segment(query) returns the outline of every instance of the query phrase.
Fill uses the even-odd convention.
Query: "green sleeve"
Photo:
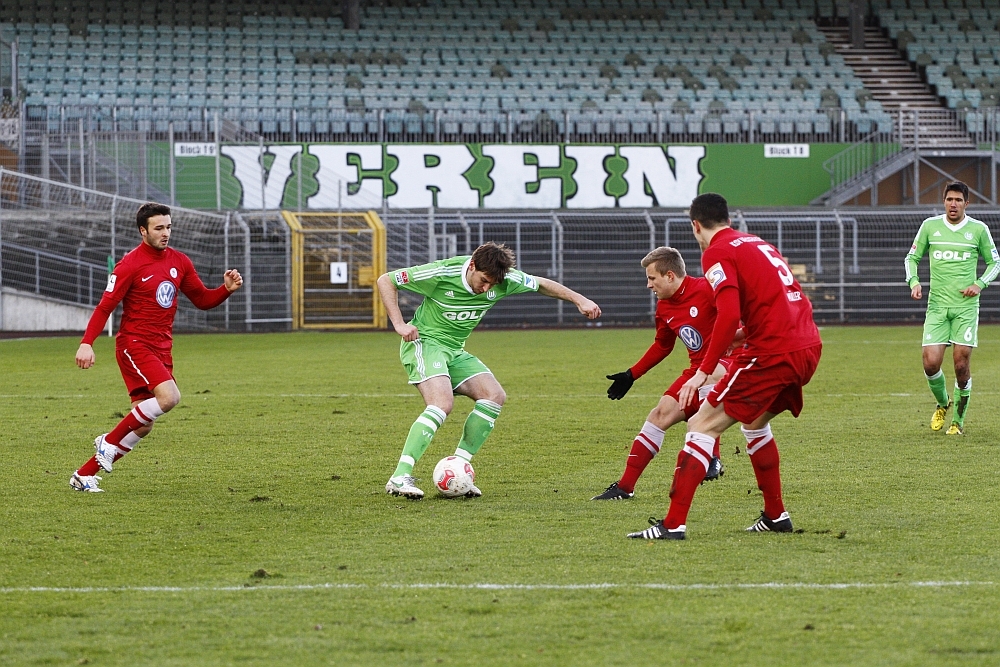
[[[926,252],[929,244],[928,237],[924,224],[922,224],[905,258],[904,265],[907,285],[912,289],[919,281],[917,269],[920,260]]]
[[[982,289],[985,289],[997,276],[1000,271],[1000,257],[988,228],[984,225],[983,229],[979,236],[979,241],[978,246],[980,255],[983,257],[986,263],[986,268],[982,276],[974,282]]]
[[[528,292],[537,292],[539,288],[539,284],[537,278],[529,274],[517,270],[511,269],[506,275],[504,284],[505,288],[505,294],[509,295]]]
[[[428,296],[434,291],[441,273],[442,268],[438,262],[434,262],[426,264],[400,269],[391,272],[392,279],[397,288]]]

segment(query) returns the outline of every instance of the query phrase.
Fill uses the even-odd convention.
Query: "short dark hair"
[[[151,217],[162,215],[168,216],[172,214],[169,206],[163,204],[152,202],[148,202],[141,205],[137,211],[136,216],[136,221],[137,227],[148,229],[148,222]]]
[[[515,265],[515,256],[512,250],[503,244],[498,244],[491,241],[480,246],[472,253],[472,259],[476,269],[483,272],[494,281],[498,283],[504,280],[508,271]]]
[[[962,181],[957,180],[948,183],[945,188],[943,197],[946,197],[949,191],[954,191],[962,193],[965,201],[969,202],[969,187]]]
[[[729,218],[728,205],[726,200],[722,195],[715,193],[704,193],[694,198],[691,204],[689,214],[691,220],[698,220],[702,226],[711,229],[728,224]]]
[[[641,265],[645,268],[652,265],[661,276],[671,271],[678,277],[683,278],[686,274],[686,265],[680,252],[674,248],[665,246],[659,247],[649,252],[641,261]]]

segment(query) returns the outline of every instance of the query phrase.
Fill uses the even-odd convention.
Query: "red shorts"
[[[707,398],[710,404],[714,407],[722,403],[726,414],[743,424],[751,423],[766,412],[778,414],[788,409],[796,418],[800,414],[803,404],[802,387],[808,383],[816,370],[821,356],[822,345],[818,344],[810,348],[784,354],[753,357],[745,354],[739,356],[724,378],[713,387]]]
[[[125,383],[130,395],[133,400],[143,400],[154,397],[153,388],[162,383],[174,379],[172,373],[172,358],[170,350],[158,350],[133,340],[128,342],[125,347],[116,347],[116,358]]]
[[[690,378],[694,376],[698,369],[693,367],[689,367],[683,371],[664,393],[665,396],[669,396],[675,399],[679,404],[679,393],[681,388]],[[690,419],[699,409],[701,402],[696,394],[687,406],[682,406],[685,414],[685,419]],[[733,357],[723,357],[719,362],[728,372],[735,360]]]

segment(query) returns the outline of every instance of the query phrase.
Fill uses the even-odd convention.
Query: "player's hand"
[[[411,324],[403,324],[398,326],[394,325],[394,328],[398,334],[402,337],[404,341],[411,342],[416,340],[419,336],[419,332],[417,327]]]
[[[978,296],[981,292],[980,286],[973,284],[968,287],[962,290],[961,294],[966,297],[973,297]]]
[[[599,318],[601,315],[601,309],[596,303],[588,299],[584,298],[583,300],[575,304],[578,308],[579,312],[589,319],[593,320]]]
[[[680,406],[686,406],[691,404],[692,400],[697,394],[699,388],[705,384],[708,376],[703,371],[698,370],[681,388],[678,394],[678,402]]]
[[[630,368],[626,371],[606,376],[608,380],[613,380],[613,384],[608,388],[607,393],[609,399],[614,400],[620,400],[630,389],[633,385],[635,381]]]
[[[241,274],[235,269],[230,269],[225,272],[224,277],[224,282],[227,290],[231,293],[236,291],[242,286],[243,282]]]
[[[911,289],[911,297],[915,300],[920,300],[922,297],[922,288],[919,282]]]
[[[81,343],[76,354],[75,360],[78,367],[82,369],[88,369],[94,365],[95,361],[95,355],[92,346],[88,344]]]

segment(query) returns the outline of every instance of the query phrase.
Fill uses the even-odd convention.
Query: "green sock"
[[[948,395],[945,378],[943,371],[939,370],[934,376],[925,376],[927,380],[930,389],[939,407],[948,407]]]
[[[447,416],[443,410],[433,405],[428,405],[411,427],[404,445],[403,451],[396,469],[392,476],[408,475],[412,473],[413,467],[427,449],[437,430],[443,423]]]
[[[960,428],[964,426],[964,420],[966,415],[971,394],[972,382],[971,377],[967,383],[965,388],[960,388],[957,382],[954,391],[954,402],[953,423],[958,424]]]
[[[464,425],[463,433],[455,455],[471,461],[472,456],[476,454],[492,431],[496,420],[500,414],[501,406],[491,401],[485,400],[477,400],[473,410],[468,416]]]

